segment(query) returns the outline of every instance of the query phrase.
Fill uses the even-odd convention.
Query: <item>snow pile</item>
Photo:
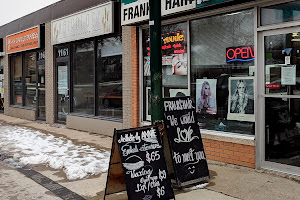
[[[100,151],[88,145],[82,146],[73,145],[72,141],[66,139],[62,137],[56,137],[50,134],[45,134],[41,132],[15,126],[0,126],[0,149],[10,154],[13,154],[14,159],[7,160],[12,163],[17,159],[20,163],[16,165],[19,166],[30,164],[46,164],[52,168],[57,169],[63,169],[68,179],[72,180],[85,178],[91,175],[96,175],[107,171],[110,155],[110,153],[106,151]]]
[[[205,188],[209,183],[205,183],[201,184],[187,188],[184,188],[185,191],[193,190]]]

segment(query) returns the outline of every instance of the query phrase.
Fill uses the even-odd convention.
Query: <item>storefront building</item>
[[[300,1],[256,0],[242,1],[230,0],[182,1],[162,0],[162,41],[163,97],[171,97],[183,95],[192,97],[196,105],[197,117],[208,159],[254,168],[270,169],[300,176],[300,119],[299,66]],[[47,124],[65,123],[67,127],[101,134],[112,135],[114,128],[121,129],[149,125],[151,120],[151,95],[149,31],[149,5],[147,0],[127,0],[117,1],[93,0],[86,2],[78,0],[64,0],[0,28],[0,38],[3,38],[3,48],[4,54],[2,58],[4,77],[5,114],[31,120],[45,120]],[[20,38],[22,33],[28,33],[38,28],[38,47],[9,51],[7,45],[12,45],[13,37]]]
[[[198,121],[204,143],[207,158],[218,161],[256,168],[262,168],[275,170],[300,176],[300,117],[298,72],[300,68],[298,61],[300,23],[299,16],[300,1],[238,1],[222,0],[200,1],[171,1],[163,0],[161,4],[162,26],[162,47],[163,97],[190,96],[195,100]],[[131,125],[146,125],[151,123],[151,99],[150,92],[151,88],[150,69],[149,27],[148,23],[149,13],[143,11],[149,6],[148,1],[127,1],[122,1],[121,20],[123,27],[123,43],[130,41],[127,45],[133,48],[128,52],[123,52],[124,69],[131,68],[131,91],[139,90],[138,94],[132,92],[132,99],[139,99],[139,105],[131,104],[132,110]],[[130,35],[129,39],[125,39],[125,35]]]
[[[113,135],[113,128],[122,128],[123,113],[122,100],[122,37],[113,19],[114,7],[114,2],[108,2],[65,17],[51,21],[51,43],[54,47],[54,57],[55,75],[56,84],[55,89],[56,103],[55,122],[67,123],[67,127],[94,132],[103,132],[103,127],[105,127],[110,131],[109,135]]]
[[[109,135],[113,134],[114,128],[122,129],[123,125],[122,70],[122,39],[119,12],[120,14],[120,3],[106,0],[94,0],[87,2],[70,0],[57,3],[0,27],[0,36],[4,38],[2,47],[6,50],[2,61],[4,68],[5,114],[34,121],[40,120],[50,124],[61,123],[70,128]]]

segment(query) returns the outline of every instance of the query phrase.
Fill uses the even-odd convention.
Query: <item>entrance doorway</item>
[[[60,123],[66,123],[66,117],[69,113],[70,109],[70,105],[69,100],[70,102],[69,77],[69,62],[70,64],[69,55],[69,47],[64,47],[62,48],[57,48],[56,51],[57,55],[56,56],[56,81],[57,79],[56,88],[57,104],[56,121]]]
[[[37,86],[36,90],[37,106],[37,118],[40,120],[45,120],[46,118],[45,96],[45,51],[43,51],[36,53],[38,54],[37,65]]]
[[[264,144],[263,161],[262,166],[268,168],[282,171],[291,174],[300,175],[300,28],[296,29],[288,29],[272,31],[267,31],[263,32],[261,37],[263,45],[261,45],[264,57],[261,63],[265,64],[257,66],[264,66],[264,79],[261,90],[263,99],[264,109]]]

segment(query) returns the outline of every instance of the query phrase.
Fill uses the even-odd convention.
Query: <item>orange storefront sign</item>
[[[39,26],[36,26],[36,27],[17,33],[6,37],[7,53],[8,54],[32,49],[39,48]]]

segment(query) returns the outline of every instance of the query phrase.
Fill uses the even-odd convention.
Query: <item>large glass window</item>
[[[30,107],[35,107],[36,105],[36,62],[36,54],[35,52],[31,52],[29,53],[25,53],[24,65],[25,75],[25,104],[23,105]]]
[[[122,42],[121,37],[113,37],[101,40],[98,44],[98,64],[97,68],[98,72],[98,84],[99,104],[98,115],[100,116],[118,118],[122,118],[122,85]]]
[[[299,0],[291,2],[288,2],[281,4],[265,7],[264,7],[260,9],[261,17],[260,16],[262,26],[266,25],[275,24],[292,21],[299,20],[300,20],[300,2]]]
[[[272,35],[264,37],[265,55],[265,94],[269,96],[265,98],[265,130],[266,160],[273,162],[295,166],[300,166],[300,159],[299,155],[300,149],[300,79],[300,32],[295,32],[286,34]]]
[[[11,56],[11,68],[12,78],[12,82],[11,86],[12,92],[11,104],[14,105],[18,105],[22,106],[23,102],[23,98],[22,93],[23,95],[22,89],[23,91],[22,82],[22,56],[20,53],[19,55]]]
[[[206,129],[218,131],[225,131],[246,134],[254,134],[254,61],[255,57],[254,52],[254,17],[253,10],[247,10],[238,12],[191,21],[190,31],[191,39],[191,96],[195,98],[197,115],[200,127]]]
[[[122,65],[122,40],[120,35],[115,37],[111,37],[98,40],[92,40],[87,42],[75,44],[71,46],[71,51],[73,52],[70,67],[71,72],[70,81],[72,90],[70,94],[70,109],[73,114],[85,114],[95,116],[99,116],[107,118],[122,119]]]
[[[161,47],[162,55],[162,65],[163,80],[162,78],[163,86],[163,97],[174,97],[177,95],[189,95],[188,86],[188,73],[187,50],[187,23],[180,23],[178,24],[168,25],[162,27],[162,49]],[[144,97],[143,106],[144,108],[143,119],[150,121],[151,119],[151,103],[150,90],[151,86],[150,71],[150,49],[149,44],[150,42],[149,29],[143,30],[143,79],[144,83],[143,92]]]
[[[72,69],[73,89],[73,100],[72,98],[73,106],[73,112],[78,113],[94,115],[94,45],[93,41],[82,43],[83,44],[74,45],[74,61]]]

